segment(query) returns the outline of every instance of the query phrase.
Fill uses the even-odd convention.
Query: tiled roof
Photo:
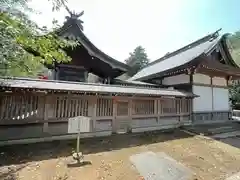
[[[70,82],[57,81],[45,80],[33,79],[11,78],[0,78],[0,87],[5,88],[9,88],[30,89],[46,90],[61,91],[77,92],[100,93],[106,94],[110,93],[121,94],[131,95],[164,96],[171,96],[186,97],[195,96],[194,94],[186,92],[175,90],[166,89],[154,88],[148,88],[129,86],[118,86],[114,85],[98,84],[80,83]]]
[[[205,53],[207,53],[216,46],[221,38],[222,37],[213,37],[214,33],[212,34],[207,36],[191,44],[172,53],[168,53],[167,55],[152,63],[151,63],[128,80],[146,80],[151,77],[151,76],[177,67],[186,64],[190,62],[194,59]]]

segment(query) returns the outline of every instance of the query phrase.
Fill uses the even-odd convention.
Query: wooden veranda
[[[174,128],[184,124],[191,123],[192,102],[193,94],[182,92],[175,90],[121,86],[105,85],[87,84],[60,82],[39,80],[9,79],[7,81],[2,79],[0,98],[0,141],[57,136],[62,135],[67,135],[68,125],[68,118],[78,116],[86,116],[91,117],[91,132],[83,134],[83,137],[111,135],[112,133],[125,132],[139,132],[163,129],[166,128]]]

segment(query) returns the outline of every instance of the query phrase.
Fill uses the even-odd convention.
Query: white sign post
[[[73,154],[73,158],[78,161],[78,163],[83,161],[83,157],[82,153],[79,152],[80,140],[80,134],[86,132],[90,132],[90,123],[91,119],[89,117],[81,116],[76,116],[78,117],[69,118],[68,123],[68,133],[71,134],[78,134],[77,139],[77,141],[76,154]]]

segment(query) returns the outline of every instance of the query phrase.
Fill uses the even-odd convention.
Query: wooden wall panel
[[[211,84],[211,78],[208,76],[203,74],[195,73],[197,74],[193,74],[193,83],[200,84],[212,85]]]
[[[162,80],[162,84],[165,85],[170,85],[183,84],[190,83],[190,76],[185,74],[181,74],[179,75],[167,77]]]
[[[213,77],[212,80],[212,85],[221,86],[227,86],[227,80],[225,78],[217,77]]]

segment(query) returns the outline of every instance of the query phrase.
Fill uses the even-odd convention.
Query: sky
[[[84,22],[84,32],[93,44],[105,53],[118,60],[123,62],[136,47],[140,45],[145,48],[147,54],[151,61],[155,60],[166,54],[167,52],[171,52],[221,28],[221,33],[231,33],[240,29],[240,18],[239,13],[240,1],[236,0],[68,0],[68,5],[70,9],[80,13],[84,9],[84,14],[81,18]],[[33,8],[41,13],[31,15],[32,19],[42,26],[51,27],[51,23],[53,18],[57,19],[61,25],[68,14],[66,10],[62,9],[58,12],[53,13],[51,10],[51,5],[48,0],[32,0],[29,5]]]

